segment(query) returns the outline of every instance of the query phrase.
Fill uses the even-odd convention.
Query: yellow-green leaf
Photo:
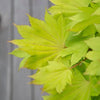
[[[43,89],[44,91],[48,91],[56,89],[58,93],[61,93],[64,89],[66,85],[67,84],[71,84],[72,80],[71,82],[72,78],[72,73],[70,69],[67,69],[69,68],[60,62],[52,61],[48,63],[50,64],[49,65],[41,69],[39,69],[41,70],[32,76],[31,77],[35,79],[35,81],[34,79],[31,83],[39,85],[44,84],[44,88]]]

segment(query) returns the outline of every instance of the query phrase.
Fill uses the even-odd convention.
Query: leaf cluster
[[[46,92],[50,95],[46,96],[43,96],[44,100],[100,100],[100,0],[50,0],[51,2],[55,4],[55,5],[50,8],[45,12],[45,16],[44,21],[42,20],[37,19],[28,15],[30,23],[30,25],[14,25],[17,27],[18,31],[22,38],[23,39],[18,39],[10,41],[12,43],[18,46],[15,50],[10,53],[11,54],[23,59],[20,64],[19,66],[19,70],[23,68],[25,68],[33,70],[37,70],[38,71],[34,74],[30,76],[33,80],[29,83],[39,85],[43,85],[43,87],[42,91]]]

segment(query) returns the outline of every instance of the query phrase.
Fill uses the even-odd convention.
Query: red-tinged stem
[[[71,69],[75,68],[76,67],[82,63],[82,62],[86,60],[86,57],[85,59],[76,64],[71,67]]]

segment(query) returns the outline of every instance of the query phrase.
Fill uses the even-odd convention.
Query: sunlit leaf
[[[100,37],[95,37],[97,38],[92,38],[86,41],[86,42],[90,48],[94,50],[95,51],[92,51],[88,52],[87,56],[86,57],[91,60],[92,60],[92,61],[88,67],[85,73],[91,75],[100,75],[100,46],[99,41],[100,43]]]
[[[53,62],[49,62],[49,65],[41,69],[39,69],[41,70],[32,76],[31,77],[35,79],[35,81],[34,79],[31,83],[39,85],[44,84],[44,86],[43,90],[45,91],[49,91],[55,89],[56,89],[58,93],[61,93],[64,89],[66,85],[67,84],[71,84],[72,83],[71,79],[72,81],[72,73],[70,69],[68,69],[68,67],[61,63],[60,62],[52,61]]]
[[[84,79],[84,78],[77,70],[74,74],[75,76],[73,78],[73,83],[70,87],[70,85],[66,86],[66,89],[60,94],[56,93],[55,95],[45,96],[44,95],[44,100],[91,100],[91,95],[92,97],[91,91],[95,90],[96,88],[94,84],[90,81],[90,82]]]

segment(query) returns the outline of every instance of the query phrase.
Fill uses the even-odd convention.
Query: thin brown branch
[[[86,57],[85,59],[76,64],[71,67],[71,69],[75,68],[76,67],[81,64],[81,63],[87,59]]]

